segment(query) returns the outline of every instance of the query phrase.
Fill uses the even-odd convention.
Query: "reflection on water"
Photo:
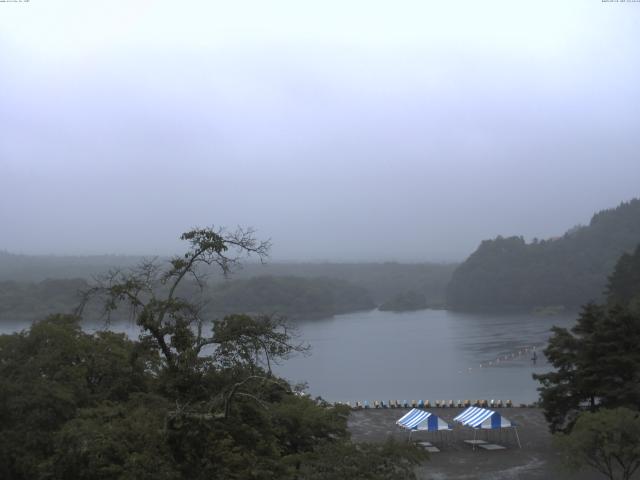
[[[531,402],[537,399],[536,384],[530,374],[548,371],[549,367],[541,351],[549,336],[552,325],[569,327],[575,322],[576,314],[546,317],[529,314],[471,314],[438,310],[398,313],[373,311],[341,315],[332,318],[298,323],[299,338],[311,345],[311,355],[294,357],[276,368],[278,373],[295,383],[308,382],[311,395],[319,395],[330,401],[383,400],[422,400],[509,399],[515,402]],[[131,338],[137,338],[139,330],[133,323],[109,325],[112,330],[128,333]],[[28,321],[0,324],[0,333],[16,332],[29,327]],[[87,332],[104,328],[104,322],[85,324]],[[536,365],[531,358],[535,347],[537,357]]]
[[[531,314],[473,314],[436,310],[400,313],[373,311],[336,316],[331,319],[299,323],[300,338],[312,345],[311,357],[295,357],[278,368],[279,373],[294,382],[307,381],[311,395],[320,395],[331,401],[428,399],[432,401],[446,399],[510,399],[515,402],[531,402],[537,399],[537,384],[530,376],[550,369],[541,352],[549,336],[551,325],[569,326],[574,323],[575,315],[544,317]],[[535,366],[531,358],[535,350],[537,359]]]

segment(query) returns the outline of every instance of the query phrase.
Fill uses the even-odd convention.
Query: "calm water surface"
[[[471,314],[437,310],[397,313],[374,310],[337,316],[333,318],[299,323],[300,338],[312,345],[310,357],[295,357],[279,367],[279,374],[294,382],[307,381],[311,395],[320,395],[330,401],[383,400],[395,399],[406,400],[510,399],[515,402],[531,402],[537,399],[537,384],[530,374],[548,371],[550,367],[541,352],[549,337],[552,325],[570,326],[575,322],[576,314],[548,317],[526,314]],[[537,363],[531,361],[535,347]]]
[[[530,374],[545,372],[550,368],[541,351],[548,339],[552,325],[569,327],[575,322],[576,314],[547,317],[530,314],[472,314],[437,310],[397,313],[374,310],[336,316],[332,318],[297,323],[299,338],[311,345],[311,355],[294,357],[276,368],[277,372],[294,383],[307,382],[312,396],[319,395],[330,401],[419,400],[510,399],[515,402],[531,402],[537,399],[536,384]],[[0,323],[0,333],[8,333],[28,328],[29,322]],[[111,325],[112,330],[123,331],[136,338],[139,330],[133,325]],[[87,331],[103,328],[103,323],[84,325]],[[537,364],[531,361],[535,346]]]

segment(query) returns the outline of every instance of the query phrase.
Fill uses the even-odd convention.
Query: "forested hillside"
[[[234,274],[234,278],[239,279],[265,275],[278,276],[292,276],[310,278],[324,277],[343,280],[357,286],[365,288],[376,304],[380,304],[389,300],[399,294],[409,291],[415,291],[425,295],[427,302],[431,304],[444,303],[447,285],[457,264],[429,263],[400,263],[396,262],[360,263],[337,263],[333,262],[315,263],[304,262],[296,263],[273,262],[264,265],[254,264],[245,264],[244,268]]]
[[[455,270],[447,290],[447,303],[451,308],[464,309],[529,308],[560,305],[573,308],[592,300],[601,301],[607,282],[607,278],[612,272],[617,260],[622,254],[632,251],[640,241],[640,199],[634,199],[615,208],[595,213],[588,226],[574,227],[559,238],[537,241],[526,243],[522,237],[509,237],[483,241],[475,252]]]
[[[429,305],[444,304],[445,290],[456,265],[431,263],[405,264],[392,262],[380,263],[276,263],[248,263],[232,274],[230,281],[214,270],[207,271],[206,308],[211,315],[242,311],[277,313],[294,318],[318,317],[372,308],[408,291],[415,291],[425,298]],[[88,287],[93,278],[113,269],[126,269],[141,261],[143,257],[125,256],[29,256],[0,252],[0,321],[40,319],[51,313],[72,312],[79,301],[78,291]],[[158,262],[168,261],[159,257]]]
[[[235,312],[277,314],[295,318],[323,317],[360,310],[372,309],[376,306],[366,290],[344,281],[326,278],[313,278],[261,276],[243,280],[238,280],[217,284],[211,293],[210,309],[212,314],[222,315]]]
[[[247,262],[242,268],[234,272],[232,278],[238,280],[264,276],[316,278],[322,277],[347,281],[351,284],[365,288],[376,304],[380,304],[399,294],[412,290],[424,294],[429,303],[444,303],[446,287],[457,264],[380,262],[362,263],[311,262],[268,262],[264,264]],[[105,255],[95,256],[85,256],[19,255],[0,251],[0,281],[36,283],[49,279],[88,279],[114,268],[125,269],[138,264],[143,258],[139,256]],[[210,270],[209,283],[220,283],[225,280],[216,270]]]
[[[7,281],[0,281],[0,321],[40,320],[51,314],[58,312],[71,313],[79,305],[81,298],[79,292],[88,288],[89,284],[84,279],[58,279],[56,280],[46,280],[36,283],[31,283]]]
[[[203,314],[214,317],[236,312],[259,314],[274,314],[286,316],[291,319],[325,317],[343,313],[374,308],[375,304],[366,290],[344,281],[326,278],[312,278],[263,276],[217,283],[209,286],[199,295],[194,284],[186,283],[180,292],[186,297],[202,303]],[[80,291],[89,289],[90,284],[82,279],[58,279],[32,283],[0,282],[0,321],[38,320],[56,312],[72,313],[81,301]],[[112,313],[112,319],[117,321],[127,318],[124,312],[117,311]],[[99,313],[88,309],[84,316],[90,320]]]

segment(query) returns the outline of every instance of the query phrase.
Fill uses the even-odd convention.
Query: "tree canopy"
[[[34,324],[28,331],[0,336],[0,478],[11,480],[63,478],[84,479],[269,479],[336,478],[398,479],[413,478],[413,467],[426,456],[411,446],[392,444],[382,446],[350,443],[347,427],[348,409],[305,396],[297,387],[274,375],[271,365],[305,349],[281,318],[232,314],[211,322],[201,316],[201,306],[183,296],[181,286],[188,278],[203,289],[206,282],[199,265],[216,265],[227,275],[243,254],[266,255],[269,244],[255,240],[251,231],[196,229],[181,236],[190,244],[186,253],[165,263],[147,260],[131,270],[109,272],[87,291],[77,315],[54,315]],[[106,314],[129,306],[133,320],[143,331],[137,341],[108,331],[92,333],[82,331],[79,315],[90,301],[103,305]]]
[[[626,408],[604,409],[595,412],[585,412],[581,414],[570,434],[564,435],[557,435],[555,439],[556,444],[564,455],[565,464],[571,471],[579,471],[585,466],[591,467],[604,475],[611,480],[619,478],[623,480],[629,480],[640,467],[640,412]]]

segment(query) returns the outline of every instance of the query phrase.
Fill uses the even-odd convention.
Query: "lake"
[[[341,315],[330,318],[297,323],[299,339],[311,345],[311,354],[307,356],[297,355],[275,368],[278,374],[295,383],[308,382],[310,395],[319,395],[330,401],[419,400],[509,399],[516,403],[530,403],[537,399],[537,384],[530,375],[551,369],[541,352],[549,337],[552,325],[568,327],[574,324],[576,315],[542,316],[531,314],[482,314],[432,310],[398,313],[373,310]],[[28,328],[29,322],[0,323],[0,333],[8,333]],[[138,331],[134,325],[115,324],[111,329],[126,332],[135,339]],[[84,326],[89,331],[94,331],[103,325],[94,323]],[[535,350],[537,358],[535,366],[531,358]]]
[[[576,314],[548,317],[531,314],[475,314],[436,310],[396,313],[375,310],[336,316],[328,319],[299,323],[299,337],[312,346],[311,356],[306,357],[296,356],[276,369],[279,374],[294,382],[306,381],[309,385],[309,392],[331,401],[396,400],[431,400],[498,399],[529,403],[538,399],[537,384],[530,374],[548,372],[550,368],[541,351],[550,336],[550,328],[555,325],[568,327],[575,323]],[[537,358],[536,365],[531,359],[535,350]]]

